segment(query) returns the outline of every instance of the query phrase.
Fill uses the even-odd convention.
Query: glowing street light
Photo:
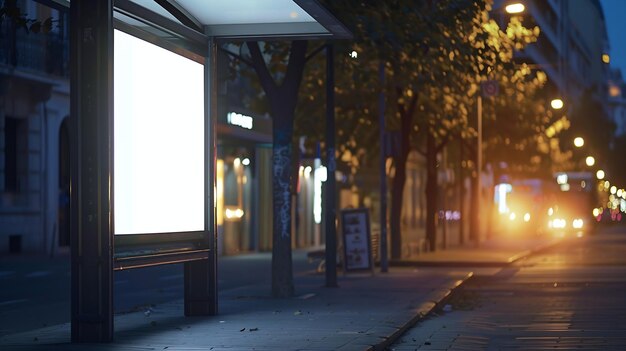
[[[596,172],[596,176],[598,180],[600,180],[604,179],[605,175],[605,172],[603,170],[599,170]]]
[[[510,14],[516,14],[524,12],[525,8],[525,7],[523,4],[519,3],[512,3],[514,4],[510,4],[505,7],[505,11]]]
[[[556,110],[562,109],[564,105],[564,104],[562,100],[557,98],[558,99],[553,99],[551,102],[551,107]]]
[[[586,157],[585,161],[587,166],[591,167],[592,166],[595,164],[595,158],[591,156],[587,156],[589,157]]]
[[[579,148],[583,146],[584,144],[584,139],[581,137],[576,137],[574,140],[574,145]]]

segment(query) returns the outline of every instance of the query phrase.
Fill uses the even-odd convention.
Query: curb
[[[511,257],[506,261],[416,261],[390,261],[389,264],[392,267],[458,267],[462,266],[467,267],[481,268],[488,267],[504,267],[510,264]]]
[[[462,286],[475,276],[473,273],[469,273],[466,277],[456,282],[453,286],[442,292],[438,292],[438,297],[431,301],[425,303],[416,310],[417,314],[402,325],[395,332],[388,336],[382,341],[365,349],[368,351],[381,351],[386,349],[398,340],[406,331],[414,326],[435,310],[445,304],[460,288]]]

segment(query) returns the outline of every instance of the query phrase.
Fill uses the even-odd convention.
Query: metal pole
[[[327,74],[326,93],[327,97],[326,106],[326,134],[325,136],[327,145],[326,150],[327,178],[325,185],[325,235],[326,245],[325,257],[326,267],[325,271],[326,283],[326,287],[337,287],[337,264],[336,260],[337,252],[336,221],[336,185],[335,172],[336,168],[335,153],[335,116],[334,111],[335,107],[334,94],[335,83],[334,76],[334,54],[333,45],[329,43],[326,47],[326,61]]]
[[[478,217],[476,220],[476,229],[475,238],[477,244],[480,240],[481,226],[482,196],[482,178],[481,176],[483,159],[482,161],[482,116],[483,112],[482,103],[482,96],[478,94],[477,105],[477,132],[478,136],[477,149],[477,189],[476,194],[477,198],[476,200],[477,206],[476,213]]]
[[[204,82],[205,106],[204,121],[205,125],[204,136],[204,159],[205,165],[204,169],[205,175],[204,203],[205,215],[204,232],[209,250],[208,259],[188,262],[184,263],[184,311],[186,316],[216,315],[218,311],[217,280],[217,241],[216,210],[214,198],[216,194],[214,193],[216,178],[216,154],[217,150],[215,128],[217,113],[217,45],[212,37],[208,43],[208,48],[205,59]]]
[[[386,167],[385,142],[385,98],[384,93],[385,79],[384,62],[381,61],[379,67],[379,79],[380,83],[379,102],[379,118],[380,140],[380,269],[383,273],[388,272],[387,241],[387,190]]]
[[[113,126],[113,0],[85,0],[73,1],[70,7],[71,29],[71,107],[70,124],[71,162],[70,201],[71,259],[71,342],[111,342],[113,337]]]

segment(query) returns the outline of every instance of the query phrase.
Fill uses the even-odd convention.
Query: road
[[[626,229],[621,227],[600,230],[596,235],[569,239],[548,251],[530,257],[491,276],[478,276],[450,300],[449,305],[408,331],[389,349],[398,351],[419,350],[626,350]]]
[[[69,322],[70,318],[70,273],[69,256],[63,256],[52,259],[38,256],[5,256],[0,259],[0,335],[4,335]],[[114,306],[117,313],[146,308],[151,305],[176,300],[183,298],[183,268],[181,264],[175,264],[118,272],[114,276]],[[271,281],[271,253],[256,253],[225,257],[220,257],[218,267],[218,287],[221,292],[232,288]],[[304,251],[293,251],[294,274],[302,274],[316,269],[316,263],[308,264]],[[323,284],[323,276],[320,276],[320,284]]]

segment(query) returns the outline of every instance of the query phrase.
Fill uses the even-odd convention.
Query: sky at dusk
[[[609,39],[611,66],[616,67],[621,69],[623,76],[626,76],[626,4],[626,0],[600,0],[604,11]]]

